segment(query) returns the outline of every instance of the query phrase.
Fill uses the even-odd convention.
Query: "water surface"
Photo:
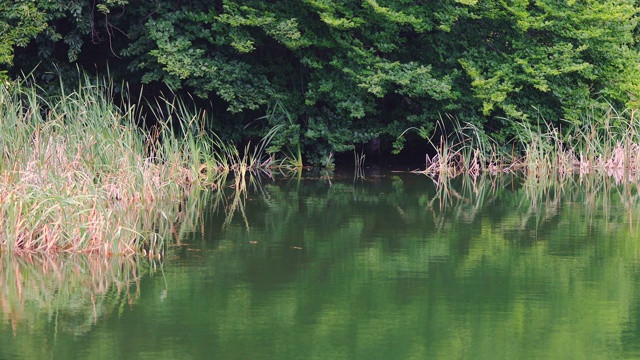
[[[75,257],[56,259],[2,257],[0,280],[0,359],[441,359],[640,358],[640,231],[637,187],[576,179],[556,187],[507,176],[472,181],[460,179],[438,185],[422,175],[391,174],[368,179],[294,179],[262,182],[243,197],[210,198],[209,205],[194,217],[189,231],[182,231],[180,242],[170,244],[162,261],[143,259],[90,259]]]

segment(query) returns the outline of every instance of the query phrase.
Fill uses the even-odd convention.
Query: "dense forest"
[[[501,146],[512,147],[520,126],[569,128],[582,125],[586,118],[597,118],[610,109],[637,109],[640,90],[638,12],[640,5],[636,0],[513,0],[491,1],[465,0],[373,0],[207,1],[203,0],[151,1],[109,0],[78,1],[58,0],[0,0],[0,79],[7,84],[26,75],[45,91],[59,89],[59,79],[72,84],[81,76],[79,71],[103,75],[133,94],[142,93],[146,99],[178,95],[206,112],[206,128],[226,140],[238,143],[262,136],[275,127],[280,130],[272,141],[272,149],[302,149],[307,164],[320,164],[333,154],[348,153],[370,143],[369,150],[390,154],[443,132],[469,125]]]

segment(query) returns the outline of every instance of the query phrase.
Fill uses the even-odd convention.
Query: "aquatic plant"
[[[124,98],[120,99],[123,105],[117,108],[112,101],[113,88],[107,80],[95,80],[85,77],[81,85],[69,93],[62,87],[60,97],[45,98],[37,86],[28,84],[29,79],[0,85],[0,250],[18,253],[41,252],[72,252],[99,253],[105,255],[143,253],[153,256],[160,255],[165,238],[174,236],[184,214],[185,203],[198,200],[190,193],[199,188],[215,189],[226,185],[223,173],[234,171],[236,178],[242,178],[246,171],[268,166],[271,161],[263,156],[268,138],[255,148],[246,148],[242,157],[233,147],[206,133],[201,125],[202,113],[189,111],[183,102],[164,101],[163,120],[147,135],[136,125],[138,106]]]
[[[472,124],[458,125],[452,133],[441,135],[437,142],[431,138],[427,139],[436,151],[432,156],[426,155],[425,170],[415,171],[432,177],[446,176],[453,177],[463,174],[469,174],[475,177],[482,171],[494,173],[519,170],[534,178],[562,177],[572,174],[585,174],[599,173],[614,178],[617,183],[640,181],[640,125],[635,121],[636,111],[627,110],[619,113],[612,107],[603,118],[599,119],[589,115],[578,125],[567,124],[565,129],[555,126],[551,123],[542,121],[537,127],[525,122],[520,122],[517,135],[511,145],[511,154],[505,151],[506,146],[499,146]]]

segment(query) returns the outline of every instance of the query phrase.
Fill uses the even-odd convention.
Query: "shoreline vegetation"
[[[0,253],[86,253],[107,256],[142,254],[151,258],[160,258],[169,237],[179,241],[179,234],[197,222],[199,191],[221,192],[224,188],[233,187],[235,193],[223,201],[229,218],[237,211],[243,212],[243,195],[253,174],[262,173],[269,175],[274,168],[301,171],[301,156],[284,155],[282,161],[266,151],[278,127],[274,127],[259,143],[241,150],[204,130],[205,113],[187,109],[183,102],[163,100],[156,104],[157,117],[164,120],[145,133],[137,124],[140,119],[139,106],[124,99],[119,107],[112,102],[113,88],[108,81],[92,81],[86,76],[80,86],[68,93],[61,84],[61,95],[53,99],[43,98],[41,89],[24,81],[0,84],[0,147],[2,154],[0,165]],[[522,173],[527,182],[560,180],[572,175],[602,174],[614,178],[616,183],[637,181],[640,176],[640,131],[635,112],[616,112],[612,109],[604,119],[589,119],[565,132],[546,124],[537,129],[524,124],[509,154],[473,126],[459,127],[452,136],[429,141],[437,151],[432,157],[427,155],[425,169],[413,172],[426,175],[437,181],[465,174],[474,179],[483,174]],[[355,154],[355,171],[363,178],[364,155]]]
[[[424,170],[413,171],[435,178],[442,177],[454,177],[465,174],[475,178],[484,173],[495,174],[507,172],[521,172],[527,178],[557,177],[559,179],[573,175],[585,176],[598,174],[613,178],[617,184],[640,180],[640,124],[636,121],[637,111],[616,112],[612,107],[601,120],[591,117],[586,118],[581,125],[567,126],[570,130],[565,132],[545,122],[535,128],[528,124],[521,124],[517,137],[513,143],[511,152],[500,150],[501,146],[473,126],[457,127],[456,131],[448,138],[441,137],[438,143],[428,140],[437,152],[432,156],[426,155]]]
[[[113,89],[107,81],[92,82],[86,76],[81,85],[68,94],[63,87],[59,97],[45,100],[37,87],[23,82],[0,84],[0,148],[2,152],[0,163],[0,253],[93,253],[105,256],[139,254],[160,258],[167,237],[177,237],[180,226],[189,222],[185,208],[196,206],[188,203],[199,199],[193,194],[203,189],[218,190],[227,185],[228,174],[243,181],[245,174],[268,166],[273,162],[263,153],[264,147],[247,148],[242,156],[235,148],[204,132],[199,124],[202,114],[190,113],[182,104],[165,101],[162,115],[165,120],[147,134],[136,125],[138,106],[130,103],[116,107],[110,97]]]

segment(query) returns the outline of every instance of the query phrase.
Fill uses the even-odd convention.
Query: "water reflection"
[[[85,300],[66,295],[57,300],[82,315],[77,332],[59,331],[56,339],[41,347],[57,355],[77,353],[77,357],[275,359],[346,358],[387,359],[435,358],[640,358],[640,278],[637,185],[604,184],[578,177],[563,182],[522,179],[516,176],[485,177],[434,182],[422,176],[394,175],[365,179],[287,179],[256,184],[239,198],[230,193],[224,198],[207,200],[211,205],[198,213],[192,231],[182,233],[181,241],[167,247],[162,271],[140,273],[141,265],[118,265],[119,272],[99,267],[93,273],[111,273],[106,281],[73,280],[54,275],[58,287]],[[0,332],[0,358],[26,354],[38,340],[51,338],[53,309],[41,301],[22,314],[33,314],[35,326],[11,328],[13,310],[3,312],[7,331]],[[34,289],[32,298],[56,299],[46,287],[29,285],[26,279],[43,278],[33,269],[29,276],[17,275],[13,263],[3,267],[1,291],[16,297],[15,282]],[[76,322],[58,315],[58,325],[76,329]],[[137,269],[129,280],[117,276],[133,268]],[[95,282],[108,291],[90,293]],[[102,302],[94,316],[92,297]],[[134,284],[126,292],[115,284]]]
[[[56,258],[31,254],[20,257],[3,253],[0,257],[0,341],[1,347],[0,358],[27,358],[31,359],[52,358],[56,354],[65,354],[65,350],[74,352],[75,345],[69,346],[69,340],[84,337],[91,333],[99,323],[117,315],[122,308],[133,306],[140,296],[139,285],[141,279],[153,264],[147,259],[138,259],[131,257],[117,257],[111,258],[77,255],[62,255]],[[53,351],[55,346],[63,352]]]

